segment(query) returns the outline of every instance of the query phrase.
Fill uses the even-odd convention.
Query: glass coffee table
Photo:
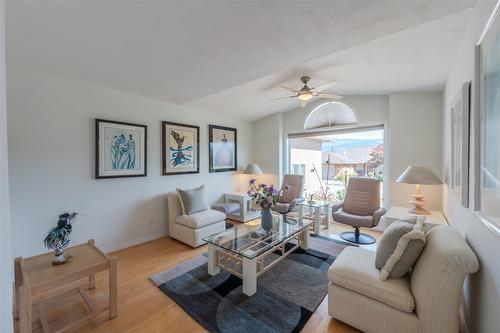
[[[249,296],[253,295],[257,290],[257,277],[280,261],[299,247],[308,250],[309,242],[309,227],[312,221],[299,218],[296,224],[284,223],[282,216],[273,214],[273,220],[272,227],[265,229],[260,225],[237,224],[232,228],[202,239],[208,243],[208,273],[213,276],[218,274],[221,269],[241,278],[243,282],[243,293]],[[293,246],[286,247],[285,245],[295,239]]]

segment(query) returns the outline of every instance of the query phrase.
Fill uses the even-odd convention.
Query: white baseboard
[[[103,251],[103,252],[108,253],[117,251],[130,247],[137,245],[157,239],[163,237],[168,236],[168,231],[163,231],[158,233],[150,235],[127,241],[102,247]]]

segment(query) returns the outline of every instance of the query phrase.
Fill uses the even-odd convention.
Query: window
[[[291,173],[304,175],[305,193],[306,197],[312,196],[316,200],[326,199],[334,202],[341,201],[344,197],[349,178],[357,176],[372,177],[377,179],[382,183],[380,189],[383,202],[384,162],[384,130],[382,126],[375,127],[344,129],[338,131],[332,130],[322,132],[304,133],[289,136],[290,157],[289,162]]]
[[[305,175],[306,164],[292,164],[292,168],[291,169],[293,174]]]
[[[356,113],[350,106],[344,103],[335,101],[331,101],[322,104],[313,109],[307,118],[304,127],[306,129],[311,129],[315,128],[328,127],[346,124],[354,124],[358,122]]]

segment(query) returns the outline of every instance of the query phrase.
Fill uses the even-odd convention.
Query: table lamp
[[[414,207],[409,210],[410,213],[420,215],[430,215],[430,211],[424,208],[426,202],[423,196],[420,191],[420,185],[438,185],[443,183],[433,172],[430,168],[423,166],[418,166],[410,165],[401,175],[396,181],[400,183],[412,184],[416,184],[416,193],[412,197],[414,198],[409,201]]]
[[[243,174],[254,175],[263,174],[262,170],[261,169],[258,164],[254,163],[250,164],[248,164],[248,165],[244,171]],[[250,184],[249,191],[252,192],[256,190],[257,189],[256,184],[256,179],[252,179],[249,183]]]
[[[244,171],[243,173],[245,174],[249,174],[254,175],[261,174],[263,173],[261,169],[258,164],[254,163],[250,164],[248,164],[248,165]]]

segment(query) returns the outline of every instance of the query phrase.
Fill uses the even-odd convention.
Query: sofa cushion
[[[415,303],[410,288],[410,281],[408,275],[400,279],[394,279],[383,281],[379,279],[379,272],[375,267],[375,252],[365,249],[351,246],[345,248],[332,264],[328,272],[328,278],[330,282],[386,304],[399,310],[410,313],[414,311]]]
[[[365,216],[354,215],[342,210],[338,210],[333,213],[333,217],[334,221],[345,224],[355,226],[362,227],[366,227],[370,228],[374,226],[374,222],[373,215],[369,215]]]
[[[185,190],[181,189],[177,189],[183,213],[184,215],[189,215],[209,209],[206,198],[205,189],[205,185],[200,185],[202,186],[192,189]]]
[[[225,203],[219,203],[212,206],[212,209],[222,212],[226,214],[231,214],[239,212],[240,208],[240,204],[235,202],[227,202]]]
[[[423,223],[426,219],[419,217],[418,220],[412,219],[407,221],[403,220],[399,220],[394,222],[386,229],[381,238],[377,247],[375,265],[377,269],[382,270],[381,279],[389,278],[394,279],[400,278],[409,272],[418,259],[425,245],[425,227]]]
[[[176,218],[176,223],[180,224],[193,229],[198,229],[203,227],[209,225],[225,220],[226,216],[224,213],[215,210],[210,209],[189,215],[181,215]]]

